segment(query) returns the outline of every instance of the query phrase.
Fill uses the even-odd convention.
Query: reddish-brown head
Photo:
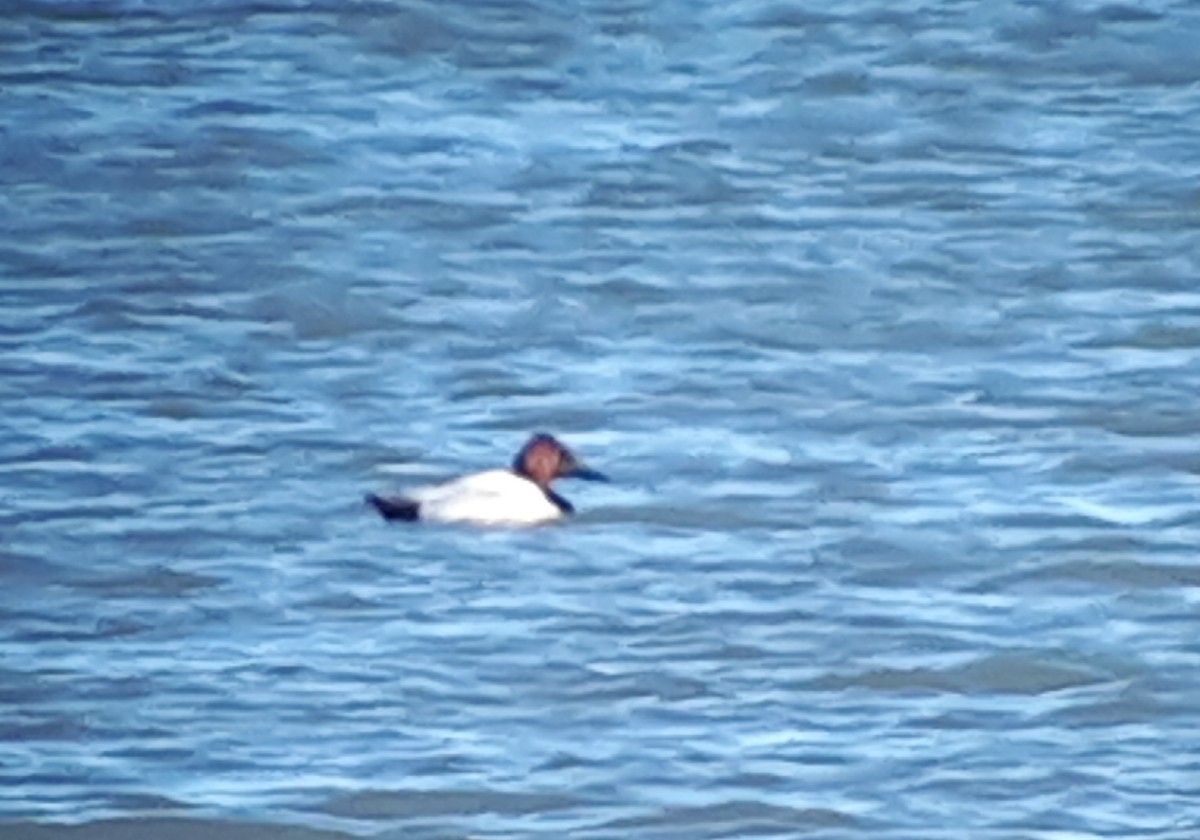
[[[528,478],[543,488],[548,488],[556,478],[574,477],[590,480],[607,481],[607,477],[596,471],[583,466],[570,451],[549,434],[536,434],[528,441],[514,459],[513,468],[515,472]]]

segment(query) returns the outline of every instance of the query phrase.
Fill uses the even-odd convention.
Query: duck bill
[[[591,481],[606,482],[611,481],[606,475],[596,470],[587,467],[579,466],[569,472],[565,477],[576,478]]]

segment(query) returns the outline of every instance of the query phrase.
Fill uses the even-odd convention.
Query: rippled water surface
[[[3,838],[841,838],[1195,838],[1200,827],[1200,17],[1195,3],[732,2],[112,2],[7,2],[0,27],[0,828]],[[364,491],[395,490],[506,462],[532,430],[556,432],[615,483],[562,485],[581,513],[565,525],[529,530],[386,526],[361,504]]]

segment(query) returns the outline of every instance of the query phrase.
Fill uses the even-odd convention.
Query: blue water
[[[0,23],[0,837],[11,838],[795,838],[1195,838],[1200,820],[1200,8],[1193,3],[639,2],[125,2],[7,2]],[[360,499],[506,463],[531,431],[553,431],[616,482],[561,486],[581,514],[564,525],[525,531],[386,526]]]

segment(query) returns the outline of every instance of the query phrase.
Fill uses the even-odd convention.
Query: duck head
[[[573,453],[550,434],[535,434],[523,447],[515,457],[512,468],[517,474],[525,477],[544,488],[548,488],[553,481],[559,478],[577,478],[595,481],[608,481],[607,476],[582,464]]]

